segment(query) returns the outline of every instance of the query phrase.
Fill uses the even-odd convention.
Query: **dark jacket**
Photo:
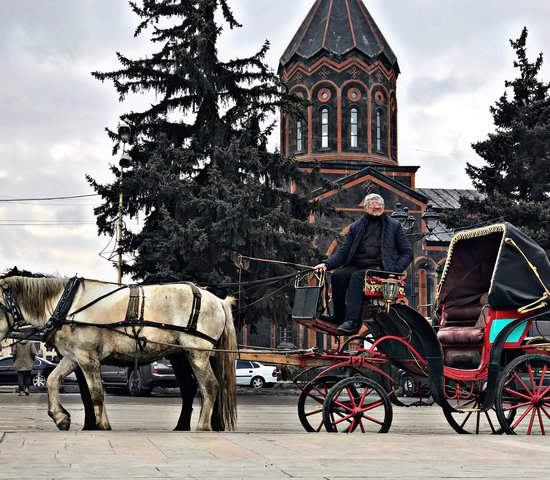
[[[384,270],[402,273],[413,259],[413,248],[403,229],[398,221],[384,214],[382,220],[381,257]],[[369,216],[365,214],[362,218],[358,220],[351,225],[342,245],[339,249],[324,262],[329,270],[344,266],[351,264],[369,221]]]

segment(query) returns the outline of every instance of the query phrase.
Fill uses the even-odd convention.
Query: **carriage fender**
[[[405,304],[393,304],[389,313],[382,312],[377,315],[385,315],[392,323],[405,322],[408,326],[415,334],[415,339],[420,343],[420,349],[425,356],[428,368],[428,379],[432,396],[435,402],[439,404],[442,408],[452,408],[445,399],[443,389],[443,351],[441,345],[433,328],[426,319],[419,312]]]

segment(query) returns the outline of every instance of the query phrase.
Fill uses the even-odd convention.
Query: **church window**
[[[383,114],[381,110],[377,110],[376,113],[376,150],[381,152],[382,148],[382,120]]]
[[[303,149],[303,129],[302,127],[303,125],[301,120],[297,120],[296,125],[296,151],[300,153]]]
[[[321,111],[321,148],[329,148],[329,112],[328,108],[322,108]]]
[[[350,112],[350,144],[351,148],[358,148],[358,113],[357,108],[353,107]]]

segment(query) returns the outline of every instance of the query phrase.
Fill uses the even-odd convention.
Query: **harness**
[[[4,304],[0,303],[0,309],[3,312],[10,331],[15,330],[21,327],[26,324],[24,317],[12,291],[7,285],[1,285],[2,292],[4,297]],[[10,322],[10,317],[11,315],[12,322]]]
[[[145,300],[144,289],[142,285],[124,285],[95,299],[74,311],[69,313],[76,294],[84,279],[77,277],[73,277],[68,281],[51,317],[42,328],[46,345],[53,346],[53,338],[58,329],[63,325],[84,326],[113,329],[131,327],[132,333],[120,332],[133,337],[136,341],[136,349],[144,350],[148,338],[139,335],[144,327],[153,327],[185,333],[207,340],[215,346],[217,344],[217,340],[197,330],[197,326],[200,313],[202,295],[199,288],[191,282],[181,282],[190,286],[193,294],[193,298],[189,320],[187,326],[174,325],[162,322],[155,322],[144,319]],[[129,297],[127,311],[124,320],[105,324],[98,324],[75,320],[76,315],[102,300],[125,288],[129,288]],[[19,306],[13,293],[8,285],[2,285],[5,305],[0,302],[0,308],[5,316],[11,331],[21,327],[25,322]]]

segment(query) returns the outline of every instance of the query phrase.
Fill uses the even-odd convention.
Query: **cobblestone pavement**
[[[108,395],[106,403],[113,429],[109,432],[82,432],[83,412],[78,394],[64,394],[61,399],[72,416],[73,423],[69,432],[59,432],[47,415],[46,395],[42,393],[20,398],[3,388],[0,392],[0,479],[14,478],[96,479],[146,478],[299,479],[416,478],[428,479],[443,478],[547,478],[550,471],[550,441],[543,437],[457,435],[450,429],[438,407],[396,408],[390,433],[374,435],[353,434],[305,433],[296,415],[297,395],[245,392],[239,394],[239,431],[225,433],[171,432],[179,414],[179,398],[160,394],[147,398]]]

